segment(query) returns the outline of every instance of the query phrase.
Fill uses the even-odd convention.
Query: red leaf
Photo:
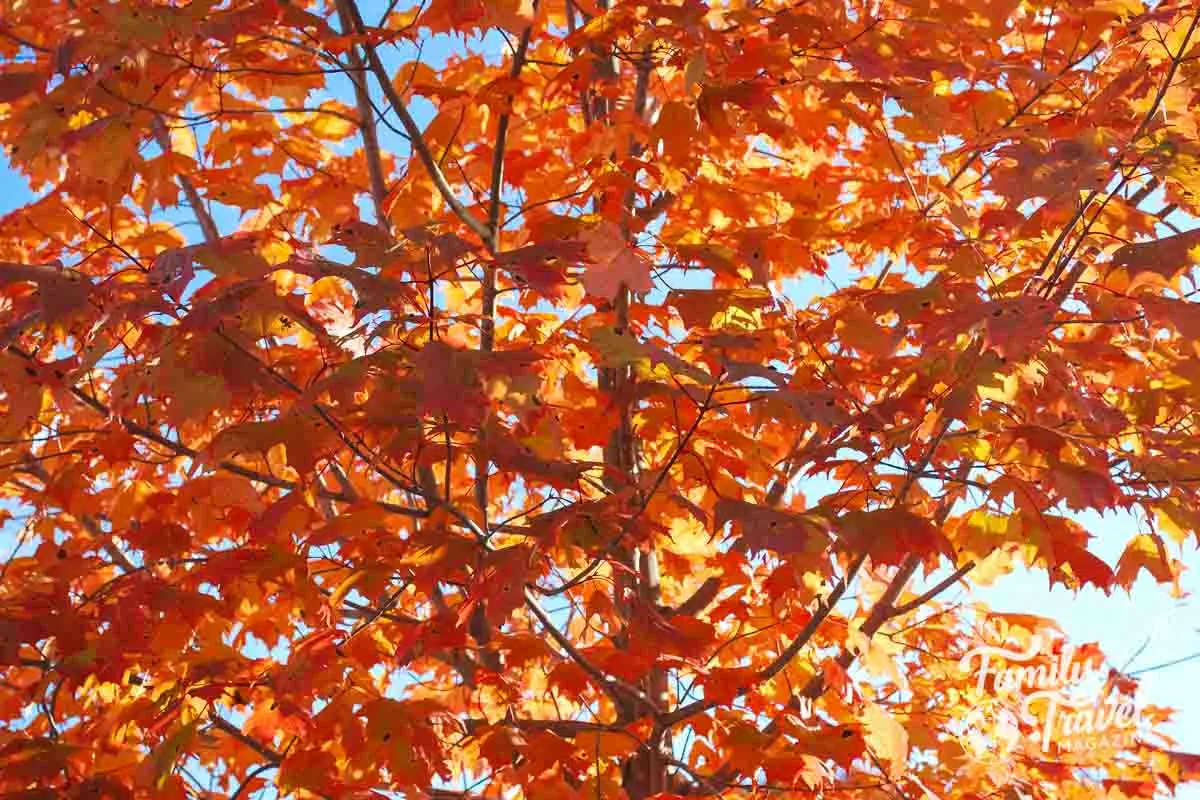
[[[580,236],[593,263],[585,269],[582,279],[584,286],[590,294],[610,300],[616,298],[623,284],[636,294],[650,291],[653,287],[649,263],[645,256],[626,242],[619,227],[614,223],[605,221]]]
[[[509,547],[489,554],[487,563],[474,577],[474,587],[470,596],[472,601],[482,602],[490,624],[498,626],[507,621],[514,611],[524,603],[524,589],[529,571],[530,550],[525,547]],[[460,612],[459,624],[465,624],[466,618]]]
[[[1075,581],[1082,585],[1091,584],[1107,592],[1111,588],[1114,576],[1110,566],[1087,549],[1087,543],[1091,537],[1080,525],[1066,518],[1045,514],[1035,516],[1025,515],[1024,522],[1031,541],[1046,564],[1052,580],[1063,580],[1067,575],[1063,568],[1068,568]]]
[[[582,265],[587,261],[587,250],[580,242],[568,240],[557,240],[533,244],[496,255],[496,265],[509,271],[517,281],[551,298],[562,297],[568,269]]]
[[[180,301],[186,288],[194,276],[193,255],[195,247],[180,247],[162,251],[156,257],[147,275],[147,281],[150,286]]]
[[[903,508],[888,508],[869,511],[853,511],[840,516],[836,522],[837,534],[847,552],[856,553],[867,552],[875,563],[897,565],[913,554],[924,556],[939,554],[954,557],[954,549],[943,532],[927,519]]]
[[[830,540],[827,521],[818,515],[776,510],[769,507],[730,499],[720,499],[715,510],[715,523],[718,529],[728,522],[733,522],[735,531],[740,531],[739,547],[753,554],[765,550],[771,550],[782,555],[818,552],[825,548]]]
[[[1064,499],[1068,508],[1077,511],[1093,509],[1098,510],[1106,510],[1123,504],[1123,495],[1109,475],[1083,467],[1066,464],[1060,464],[1049,472],[1050,482]]]
[[[41,74],[30,71],[23,71],[19,72],[9,72],[0,74],[0,103],[10,103],[36,91],[45,83],[45,78]]]
[[[423,378],[421,400],[422,410],[436,418],[446,415],[451,419],[475,425],[482,417],[487,402],[482,391],[478,368],[477,353],[459,349],[439,341],[435,341],[427,344],[413,359],[414,367]]]

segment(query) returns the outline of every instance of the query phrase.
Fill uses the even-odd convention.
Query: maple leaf
[[[581,53],[563,67],[547,85],[545,92],[547,98],[553,98],[560,94],[568,92],[579,92],[587,88],[596,76],[596,56],[591,53]]]
[[[837,392],[826,390],[815,390],[807,391],[788,388],[775,393],[786,403],[797,411],[803,421],[814,422],[830,427],[834,427],[848,423],[852,417],[843,407],[843,401]]]
[[[1110,477],[1106,474],[1083,467],[1066,464],[1058,464],[1050,473],[1052,483],[1064,498],[1069,508],[1080,510],[1092,508],[1106,510],[1122,503],[1122,494]]]
[[[194,249],[189,246],[165,250],[157,255],[147,275],[147,283],[150,287],[181,301],[186,288],[194,277]]]
[[[517,471],[540,478],[549,485],[566,488],[577,484],[582,475],[594,467],[602,465],[585,462],[577,462],[560,458],[548,458],[540,456],[530,445],[521,443],[505,433],[492,429],[481,441],[481,447],[488,457],[501,468]]]
[[[349,282],[334,276],[326,276],[315,282],[306,295],[305,305],[315,319],[329,326],[336,331],[346,331],[353,327],[357,317],[358,301]]]
[[[777,510],[764,506],[731,499],[723,498],[717,504],[714,514],[714,523],[719,528],[730,522],[735,523],[734,529],[740,532],[739,547],[753,553],[768,549],[782,555],[821,552],[830,540],[828,521],[818,514],[809,514]]]
[[[1177,580],[1178,564],[1167,555],[1165,544],[1157,534],[1138,534],[1129,541],[1118,563],[1115,575],[1116,582],[1128,589],[1132,586],[1138,575],[1143,570],[1149,572],[1154,579],[1161,583],[1169,583]]]
[[[340,222],[333,226],[330,243],[344,247],[355,254],[354,266],[367,265],[376,265],[389,262],[396,247],[395,240],[378,226],[358,220],[353,219]]]
[[[1191,4],[1080,0],[1039,15],[1017,0],[874,4],[867,18],[845,2],[703,4],[435,0],[372,10],[360,1],[217,3],[8,2],[0,29],[0,132],[7,192],[0,226],[0,515],[20,544],[0,567],[0,797],[181,798],[207,790],[339,798],[441,795],[452,785],[484,797],[647,798],[779,791],[987,798],[1036,785],[1044,795],[1148,794],[1200,778],[1192,756],[1137,744],[1015,759],[958,726],[998,688],[945,668],[973,640],[1021,647],[1057,628],[1043,615],[989,612],[971,592],[1025,567],[1045,569],[1052,585],[1172,592],[1200,524],[1200,446],[1186,427],[1200,394],[1198,306],[1179,283],[1196,260],[1197,232],[1160,236],[1162,219],[1186,231],[1200,211],[1200,131],[1186,109],[1199,31]],[[1155,516],[1111,568],[1071,512],[1127,515],[1140,507]],[[1144,709],[1144,733],[1159,734],[1168,712]],[[1037,670],[1068,654],[1061,641],[1030,663]],[[1132,692],[1130,677],[1112,673],[1105,688]],[[672,736],[678,762],[652,756]],[[395,48],[425,55],[399,65]]]
[[[840,516],[834,525],[838,538],[849,552],[856,553],[867,552],[876,562],[884,564],[898,564],[912,553],[928,557],[937,554],[954,555],[953,547],[943,532],[928,520],[913,512],[900,508],[886,508],[869,511],[852,511]]]
[[[1080,584],[1092,584],[1108,592],[1111,588],[1114,577],[1111,567],[1087,549],[1086,545],[1091,536],[1082,527],[1068,519],[1058,516],[1042,514],[1034,518],[1025,518],[1026,529],[1039,555],[1044,561],[1053,581],[1062,580],[1069,577]],[[1065,567],[1069,571],[1069,575],[1063,571]]]
[[[1177,768],[1179,773],[1178,778],[1173,779],[1171,783],[1177,783],[1181,780],[1193,780],[1200,772],[1200,754],[1196,754],[1179,751],[1168,750],[1164,751],[1171,763]]]
[[[569,240],[557,240],[530,245],[496,255],[496,264],[511,272],[517,281],[551,298],[561,297],[568,278],[568,269],[584,264],[587,258],[586,248],[582,243]]]
[[[493,553],[489,561],[475,577],[474,587],[470,595],[471,601],[465,604],[459,614],[459,625],[465,624],[474,603],[481,603],[490,622],[494,625],[502,624],[512,615],[513,611],[524,604],[524,589],[530,567],[530,553],[527,548],[513,547]]]
[[[699,384],[711,384],[713,377],[703,369],[665,349],[656,347],[626,336],[622,332],[610,327],[603,326],[589,332],[592,345],[596,348],[605,364],[616,366],[633,366],[648,374],[674,374],[687,377]]]
[[[767,81],[745,81],[721,86],[715,85],[704,85],[697,102],[700,118],[710,126],[717,135],[730,135],[733,130],[733,123],[725,109],[725,105],[732,105],[750,111],[776,108],[777,104],[772,92],[773,87]]]
[[[892,780],[897,780],[906,772],[909,752],[909,741],[907,732],[894,716],[876,704],[868,704],[863,717],[866,730],[865,741],[875,754],[887,764],[888,774]]]
[[[169,735],[165,740],[154,752],[148,781],[158,788],[162,788],[175,766],[176,762],[186,750],[191,740],[198,732],[200,720],[198,718],[181,726]]]
[[[654,128],[654,134],[657,141],[661,142],[664,154],[669,160],[680,161],[686,160],[692,151],[693,143],[699,132],[699,123],[695,109],[688,104],[676,101],[670,101],[665,104],[660,112]]]
[[[33,283],[37,287],[39,304],[48,320],[55,320],[82,309],[88,304],[92,288],[91,282],[82,274],[64,267],[61,263],[49,264],[24,264],[0,261],[0,286],[21,282]]]
[[[666,302],[677,309],[685,324],[691,327],[708,327],[718,314],[729,316],[772,306],[773,301],[771,293],[760,289],[745,289],[743,290],[673,290],[667,294]]]
[[[18,72],[6,72],[0,76],[0,103],[11,103],[35,92],[44,82],[44,76],[30,70]]]
[[[649,292],[653,287],[649,264],[642,253],[627,243],[615,223],[605,221],[581,234],[580,239],[584,244],[593,263],[586,267],[582,277],[583,284],[589,293],[611,300],[615,298],[623,285],[635,293]]]
[[[471,422],[479,420],[486,400],[482,392],[481,381],[478,371],[478,359],[471,351],[461,350],[439,342],[432,342],[422,349],[414,360],[414,365],[425,377],[422,387],[422,404],[425,411],[448,414],[452,418]]]
[[[982,332],[983,346],[1010,360],[1022,360],[1040,349],[1056,308],[1053,303],[1033,295],[1023,295],[974,304],[965,309],[957,309],[931,324],[928,329],[931,335],[937,339],[977,330]]]
[[[1200,261],[1196,248],[1200,247],[1200,229],[1146,242],[1139,242],[1124,245],[1113,254],[1112,266],[1128,271],[1134,283],[1148,276],[1170,283],[1179,273]]]

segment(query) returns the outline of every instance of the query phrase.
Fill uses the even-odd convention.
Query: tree
[[[1168,228],[1200,211],[1200,18],[1190,2],[969,0],[757,1],[431,0],[416,6],[286,0],[2,0],[0,21],[0,142],[38,195],[0,220],[0,479],[21,545],[0,571],[0,797],[32,798],[310,797],[645,798],[655,796],[914,798],[1147,797],[1200,775],[1200,763],[1154,733],[1167,712],[1143,708],[1138,731],[1045,704],[1018,715],[1030,691],[1103,654],[1050,641],[1053,620],[994,612],[969,601],[971,583],[1028,566],[1069,587],[1130,588],[1140,572],[1171,585],[1200,519],[1195,231]],[[1114,566],[1095,556],[1075,511],[1135,513],[1143,529]],[[1111,709],[1129,700],[1137,679],[1105,666]]]

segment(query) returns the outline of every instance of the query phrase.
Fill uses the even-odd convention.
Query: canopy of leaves
[[[1002,622],[1019,642],[1054,623],[945,601],[943,592],[1027,566],[1070,588],[1129,589],[1140,575],[1171,587],[1200,521],[1200,309],[1192,280],[1200,234],[1169,228],[1169,213],[1200,214],[1200,20],[1192,2],[976,0],[432,0],[419,4],[311,0],[0,0],[0,144],[36,195],[0,220],[0,492],[20,545],[0,568],[0,798],[627,798],[788,796],[986,798],[1148,797],[1200,776],[1200,764],[1153,730],[1169,714],[1150,708],[1136,737],[1045,754],[1023,719],[1018,753],[962,731],[996,692],[951,668]],[[1116,565],[1096,556],[1076,511],[1131,513],[1141,526]]]

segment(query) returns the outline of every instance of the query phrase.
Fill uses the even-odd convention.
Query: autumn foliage
[[[1200,521],[1200,310],[1192,278],[1200,235],[1171,221],[1200,214],[1200,18],[1191,2],[976,0],[431,0],[421,5],[343,0],[0,0],[0,144],[35,193],[0,220],[0,487],[9,536],[0,571],[0,798],[642,798],[655,797],[1036,798],[1150,797],[1200,776],[1200,763],[1154,730],[1169,712],[1146,708],[1136,738],[1040,751],[1026,718],[1010,750],[972,715],[1001,695],[955,667],[974,648],[1046,635],[1053,620],[992,612],[971,600],[970,587],[1022,567],[1044,571],[1048,585],[1170,591]],[[1104,561],[1078,511],[1133,514],[1141,527],[1116,564]],[[1137,681],[1103,661],[1111,690],[1130,696]]]

